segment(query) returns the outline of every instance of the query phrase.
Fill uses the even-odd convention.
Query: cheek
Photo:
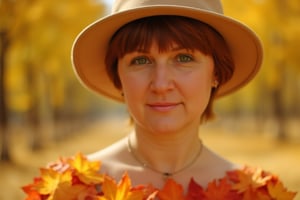
[[[205,95],[203,96],[209,95],[211,90],[212,84],[212,77],[210,73],[205,73],[207,74],[198,73],[200,74],[193,74],[193,75],[182,80],[181,81],[181,82],[189,92],[195,95],[198,94]]]
[[[129,74],[125,75],[121,75],[120,77],[122,88],[122,90],[125,96],[125,101],[129,102],[133,101],[136,103],[138,100],[141,101],[141,99],[146,89],[146,81],[140,77],[138,76],[127,75]]]
[[[139,121],[136,119],[140,119],[144,114],[143,115],[144,111],[143,109],[145,100],[145,91],[146,91],[144,82],[143,84],[141,80],[137,79],[130,76],[125,76],[121,78],[122,88],[122,90],[124,94],[124,99],[127,110],[132,118],[134,122]]]
[[[205,84],[205,87],[204,85],[196,87],[193,88],[193,91],[190,92],[190,97],[191,101],[190,102],[187,106],[188,111],[189,110],[200,120],[208,105],[211,95],[211,90],[208,84]]]
[[[192,90],[190,94],[192,99],[193,98],[194,99],[193,103],[198,105],[200,107],[206,107],[209,101],[211,94],[211,88],[209,84],[203,84],[203,85],[196,87],[194,87],[193,92]]]
[[[209,101],[211,94],[211,82],[212,78],[208,75],[199,74],[189,78],[190,81],[187,81],[183,82],[185,89],[186,93],[186,97],[191,101],[191,107],[196,107],[203,111],[206,107]]]

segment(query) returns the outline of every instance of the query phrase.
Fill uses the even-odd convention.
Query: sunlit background
[[[88,91],[80,85],[73,72],[70,60],[70,50],[74,39],[81,29],[94,20],[109,13],[110,1],[82,0],[78,1],[44,0],[25,0],[21,1],[7,0],[0,0],[0,159],[0,199],[7,200],[25,199],[20,187],[31,182],[33,177],[38,175],[38,168],[62,156],[69,156],[79,152],[87,154],[100,149],[125,136],[130,129],[126,109],[121,105],[98,96]],[[300,0],[295,0],[223,0],[225,13],[244,22],[254,29],[260,37],[264,46],[264,61],[262,69],[252,83],[235,94],[217,101],[216,107],[217,119],[205,125],[200,129],[200,134],[206,144],[217,152],[234,161],[239,163],[262,167],[279,175],[287,187],[295,191],[300,191],[300,65]]]

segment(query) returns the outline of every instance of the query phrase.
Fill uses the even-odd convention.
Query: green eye
[[[191,55],[181,54],[177,56],[177,61],[180,62],[189,62],[193,60],[192,56]]]
[[[131,64],[138,65],[149,64],[150,62],[148,58],[146,57],[136,57],[138,58],[134,58],[131,63]]]

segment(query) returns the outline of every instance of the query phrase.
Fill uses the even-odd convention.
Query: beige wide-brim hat
[[[72,51],[72,60],[75,71],[78,77],[83,85],[95,92],[118,101],[123,101],[120,90],[116,89],[106,72],[104,63],[107,49],[110,40],[113,35],[119,28],[128,23],[137,19],[150,16],[163,15],[174,15],[188,17],[201,21],[208,24],[218,31],[223,37],[227,43],[232,54],[235,66],[234,72],[232,78],[220,87],[216,96],[219,97],[232,93],[246,84],[257,74],[262,62],[262,46],[260,41],[254,32],[245,25],[232,18],[223,15],[222,6],[220,0],[116,0],[113,5],[111,14],[94,22],[87,27],[79,34],[74,43]]]

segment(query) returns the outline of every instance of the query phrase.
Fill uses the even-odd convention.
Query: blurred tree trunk
[[[8,118],[7,113],[7,109],[5,95],[5,70],[6,72],[5,65],[5,57],[8,48],[9,42],[8,36],[7,32],[4,30],[0,32],[0,84],[0,138],[1,136],[0,141],[1,142],[0,147],[1,148],[0,153],[0,159],[3,161],[10,161],[11,159],[9,148],[9,141],[7,128]]]
[[[283,141],[287,139],[286,120],[287,122],[285,115],[284,109],[282,105],[281,100],[280,101],[281,94],[280,90],[272,90],[273,94],[274,112],[276,121],[278,126],[277,137],[279,140],[283,140]]]
[[[31,98],[31,105],[28,113],[29,123],[31,127],[31,134],[30,147],[33,151],[38,150],[43,148],[53,134],[53,111],[52,107],[49,102],[50,96],[47,87],[49,83],[46,79],[42,69],[38,69],[38,67],[33,63],[27,63],[27,74],[29,90]]]
[[[273,109],[274,116],[277,126],[277,139],[282,140],[286,140],[287,138],[287,128],[286,130],[287,124],[286,125],[287,120],[286,111],[284,104],[283,97],[283,88],[284,80],[281,79],[283,79],[281,76],[279,83],[279,84],[281,84],[276,87],[272,88],[271,94]]]
[[[280,140],[285,140],[288,138],[287,135],[287,118],[284,99],[285,77],[286,69],[287,67],[284,56],[281,57],[279,56],[275,59],[276,63],[274,67],[276,68],[278,76],[277,82],[272,90],[272,97],[274,109],[274,113],[278,126],[277,138]],[[280,0],[274,1],[278,16],[279,21],[282,25],[286,23],[285,18],[289,11],[288,2]],[[274,47],[282,50],[287,49],[285,38],[282,31],[278,29],[273,32],[272,36]]]

